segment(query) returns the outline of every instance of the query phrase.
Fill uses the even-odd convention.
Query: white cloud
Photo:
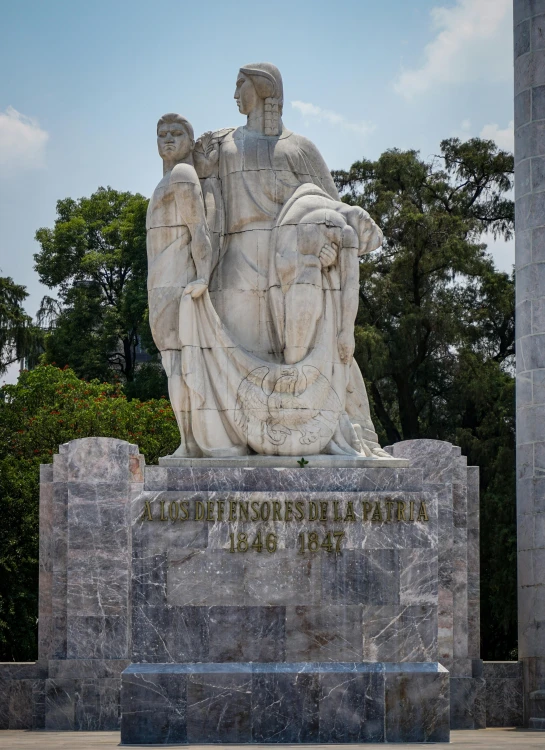
[[[34,118],[28,117],[20,113],[10,105],[4,112],[0,112],[0,165],[4,170],[12,168],[35,168],[44,166],[45,147],[49,137],[48,133],[42,129]]]
[[[461,126],[461,130],[464,132],[469,132],[471,129],[471,121],[468,119],[466,119],[462,121]]]
[[[512,120],[505,129],[501,129],[498,124],[488,124],[484,126],[480,134],[481,138],[495,141],[500,148],[510,151],[514,151],[514,121]]]
[[[343,116],[331,110],[325,109],[311,103],[299,101],[292,101],[291,106],[302,114],[306,118],[329,123],[338,127],[364,135],[368,135],[376,129],[376,125],[367,121],[353,122],[349,121]]]
[[[395,91],[408,99],[427,91],[437,85],[485,79],[494,80],[509,80],[512,74],[512,56],[510,52],[512,41],[512,0],[456,0],[456,4],[450,7],[440,6],[432,8],[431,15],[436,37],[424,48],[425,61],[421,67],[402,71],[395,84]]]

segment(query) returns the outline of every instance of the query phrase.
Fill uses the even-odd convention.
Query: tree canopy
[[[132,383],[135,378],[138,346],[154,352],[148,321],[146,277],[147,269],[145,221],[148,201],[142,195],[116,191],[109,187],[99,189],[88,198],[59,200],[57,204],[57,217],[53,228],[41,228],[35,233],[41,249],[35,256],[35,267],[42,282],[58,294],[61,307],[45,340],[45,362],[69,365],[81,377],[112,381],[118,377],[123,383]]]
[[[484,658],[505,658],[516,645],[516,555],[514,429],[514,276],[497,271],[483,241],[483,233],[510,238],[514,228],[514,206],[509,194],[512,188],[513,158],[490,141],[452,139],[441,143],[441,153],[431,161],[422,160],[416,151],[387,150],[377,161],[358,161],[349,170],[332,173],[345,202],[363,206],[384,230],[384,245],[380,251],[363,259],[360,266],[360,304],[356,327],[356,356],[367,383],[377,429],[383,445],[409,439],[428,438],[447,440],[461,446],[470,463],[481,467],[481,544]]]
[[[28,294],[24,286],[16,284],[11,277],[0,277],[0,375],[5,373],[9,365],[25,357],[33,347],[37,332],[37,328],[33,325],[31,317],[27,315],[23,307],[23,303]]]
[[[160,400],[145,402],[127,400],[119,386],[81,380],[69,369],[62,370],[52,366],[40,366],[31,371],[23,371],[16,385],[7,385],[0,389],[0,491],[2,514],[0,529],[0,661],[34,660],[36,656],[36,628],[38,608],[38,516],[40,464],[50,463],[60,444],[76,438],[95,436],[115,437],[137,444],[149,463],[156,463],[159,456],[173,452],[179,443],[176,422],[168,401]]]

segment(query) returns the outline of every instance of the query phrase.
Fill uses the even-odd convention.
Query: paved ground
[[[0,732],[0,750],[112,750],[118,747],[120,738],[118,732],[38,732],[9,730]],[[489,729],[477,731],[456,731],[451,733],[451,745],[464,750],[523,750],[534,748],[545,750],[545,732],[508,729]],[[430,745],[367,744],[359,746],[364,750],[391,748],[421,749]],[[346,750],[346,745],[329,745],[325,746],[315,745],[315,749],[322,748],[326,750]],[[231,745],[228,750],[248,750],[249,745],[239,746]],[[299,746],[277,746],[277,748],[284,747],[294,748]],[[203,750],[209,750],[210,746],[201,746]],[[263,748],[272,746],[253,746]]]

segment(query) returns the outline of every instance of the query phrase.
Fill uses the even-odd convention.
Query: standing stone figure
[[[234,96],[240,112],[248,118],[245,126],[205,133],[197,142],[192,157],[201,182],[211,241],[211,266],[209,286],[199,295],[180,295],[181,374],[172,375],[183,380],[191,412],[183,424],[191,427],[193,442],[182,439],[190,455],[218,457],[256,454],[294,456],[318,454],[389,457],[380,447],[371,420],[368,400],[361,372],[354,360],[354,326],[359,300],[358,258],[382,245],[382,233],[364,209],[342,204],[325,162],[312,142],[286,129],[282,123],[283,89],[281,74],[271,63],[256,63],[239,69]],[[178,280],[178,272],[169,274],[170,284]],[[206,276],[197,267],[196,276]]]
[[[150,201],[147,215],[148,289],[150,326],[156,346],[161,352],[162,362],[168,378],[169,396],[181,435],[181,443],[175,455],[180,456],[199,455],[199,450],[192,433],[189,394],[182,377],[181,364],[181,347],[179,335],[179,312],[182,295],[189,294],[195,299],[202,295],[208,286],[212,259],[212,252],[199,179],[193,165],[192,152],[195,144],[193,128],[187,119],[175,113],[162,115],[157,126],[157,140],[159,153],[163,161],[163,178],[156,188]]]

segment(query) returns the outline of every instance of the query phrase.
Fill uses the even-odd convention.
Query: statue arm
[[[358,239],[355,232],[348,226],[343,231],[343,245],[340,250],[340,257],[339,261],[341,281],[341,328],[338,338],[339,354],[342,362],[348,364],[353,357],[355,346],[354,329],[359,303],[359,272],[358,249]]]
[[[212,250],[209,232],[206,220],[202,195],[199,185],[192,182],[174,182],[176,203],[191,236],[191,252],[195,266],[198,279],[207,284],[210,278],[212,258]]]

